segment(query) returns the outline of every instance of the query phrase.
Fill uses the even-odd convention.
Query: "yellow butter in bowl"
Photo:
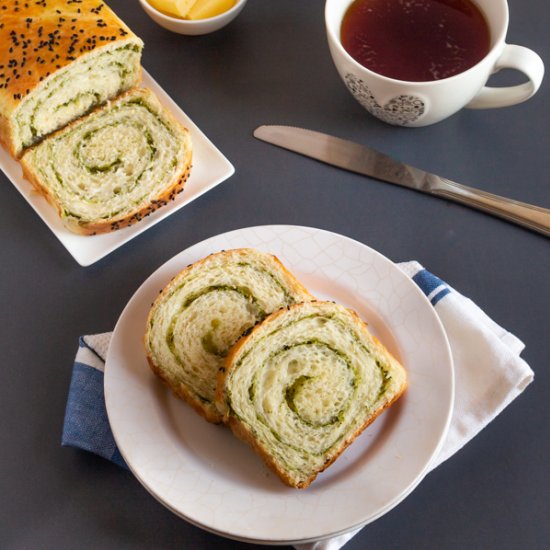
[[[174,17],[183,18],[187,17],[190,9],[195,4],[197,0],[148,0],[149,3],[156,9],[170,16]]]
[[[197,0],[193,5],[189,11],[187,17],[192,20],[199,19],[204,19],[214,17],[229,10],[236,4],[236,0]]]
[[[236,4],[236,0],[147,0],[151,5],[158,10],[168,15],[179,18],[193,20],[205,19],[217,16],[229,10]]]

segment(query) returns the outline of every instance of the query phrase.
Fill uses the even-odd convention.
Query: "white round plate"
[[[130,469],[149,492],[172,511],[193,524],[220,535],[249,542],[268,544],[289,544],[323,539],[357,528],[381,516],[405,498],[422,479],[443,441],[450,421],[454,392],[452,358],[445,333],[433,308],[416,285],[392,262],[360,242],[323,230],[293,226],[262,226],[232,231],[198,243],[169,260],[146,280],[126,306],[115,328],[106,361],[105,392],[108,415],[117,444]],[[215,251],[250,246],[276,255],[314,295],[322,299],[331,299],[356,310],[393,354],[401,360],[409,374],[409,387],[405,395],[369,427],[307,490],[287,488],[246,445],[235,438],[226,428],[207,423],[183,402],[174,397],[152,373],[147,363],[142,342],[148,311],[157,294],[179,270]]]

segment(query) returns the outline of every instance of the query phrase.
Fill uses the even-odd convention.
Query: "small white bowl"
[[[145,12],[157,23],[161,26],[173,32],[186,35],[199,35],[211,33],[225,26],[233,20],[239,14],[246,4],[247,0],[237,0],[236,4],[230,9],[214,17],[203,19],[193,20],[189,20],[172,17],[161,12],[156,9],[145,0],[139,0]]]

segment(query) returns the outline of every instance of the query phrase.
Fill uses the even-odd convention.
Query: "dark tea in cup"
[[[341,43],[345,50],[361,65],[381,75],[399,80],[415,82],[440,80],[464,72],[484,58],[491,49],[491,38],[488,24],[483,13],[472,0],[354,0],[343,17],[341,28]]]

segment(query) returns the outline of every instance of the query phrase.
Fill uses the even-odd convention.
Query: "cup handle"
[[[497,72],[504,68],[515,69],[525,74],[529,80],[523,84],[506,87],[490,87],[484,86],[466,107],[475,109],[504,107],[514,105],[527,100],[536,93],[542,81],[544,73],[544,65],[540,56],[533,51],[523,46],[505,44],[504,48],[496,63],[493,72]]]

